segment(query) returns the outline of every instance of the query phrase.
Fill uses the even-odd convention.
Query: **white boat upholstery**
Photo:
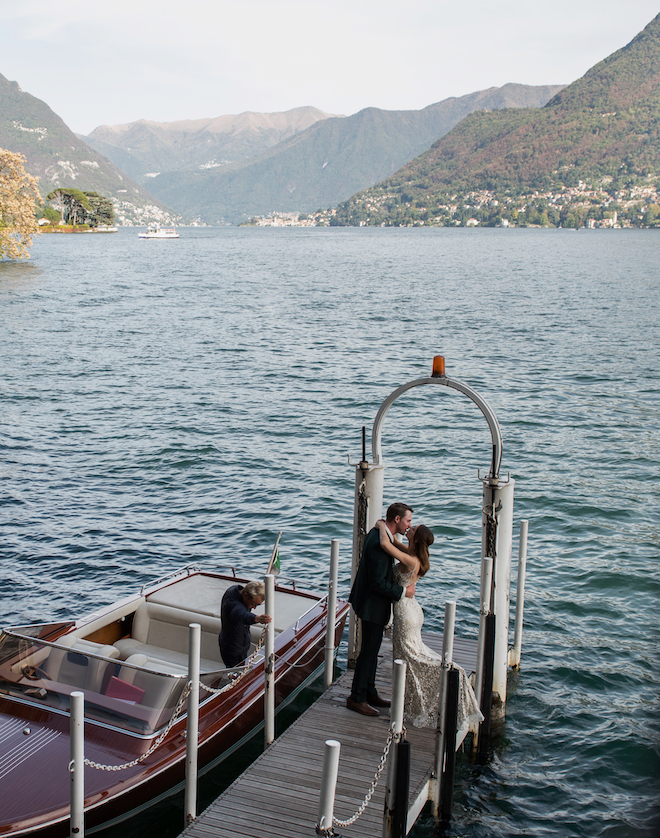
[[[219,618],[151,602],[145,602],[138,609],[134,618],[131,638],[120,639],[114,644],[121,658],[125,660],[133,655],[140,654],[145,655],[150,663],[173,664],[175,668],[167,671],[178,673],[180,667],[187,671],[188,661],[189,623],[199,623],[201,627],[201,671],[213,671],[224,667],[218,644],[221,622]]]
[[[236,583],[234,581],[210,576],[195,575],[177,581],[149,595],[149,602],[192,611],[204,615],[220,618],[222,597],[227,589]],[[316,604],[315,600],[301,596],[280,591],[275,592],[274,620],[275,633],[279,633],[292,625],[308,610]],[[256,614],[264,614],[264,604],[255,609]],[[257,643],[261,633],[261,629],[257,628],[256,633]],[[251,637],[255,640],[255,630]]]

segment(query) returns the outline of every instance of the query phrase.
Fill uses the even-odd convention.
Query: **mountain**
[[[164,123],[141,120],[126,125],[100,126],[83,138],[86,143],[110,159],[125,172],[142,184],[155,173],[174,170],[201,170],[217,168],[254,156],[303,131],[318,121],[326,119],[331,115],[312,107],[301,107],[284,112],[268,113],[247,112],[237,115]]]
[[[530,197],[555,213],[557,223],[562,223],[561,201],[571,201],[588,215],[587,203],[612,202],[634,214],[636,195],[643,199],[642,190],[657,190],[660,173],[660,14],[630,43],[590,69],[583,77],[556,94],[544,107],[473,113],[421,155],[384,182],[355,196],[338,209],[335,223],[357,224],[428,223],[446,223],[472,217],[487,204],[494,208],[489,219],[509,217],[504,210],[525,211]]]
[[[58,187],[72,187],[87,191],[96,191],[103,195],[114,199],[116,215],[123,223],[159,221],[174,221],[174,214],[169,208],[124,174],[111,162],[80,140],[44,102],[21,90],[20,86],[0,75],[0,147],[23,154],[27,160],[26,171],[39,177],[39,190],[43,197]]]
[[[348,117],[325,117],[258,155],[223,167],[163,172],[149,181],[149,190],[181,213],[210,223],[239,222],[249,217],[278,210],[310,211],[322,206],[335,205],[357,191],[385,178],[421,152],[474,110],[535,106],[543,104],[562,87],[558,85],[534,87],[511,84],[436,103],[418,111],[387,111],[370,107]]]

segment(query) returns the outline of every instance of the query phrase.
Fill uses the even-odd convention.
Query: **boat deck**
[[[267,838],[309,838],[314,832],[318,809],[325,740],[337,739],[341,746],[334,815],[341,820],[349,820],[361,804],[374,776],[388,736],[389,718],[386,711],[376,718],[364,717],[346,708],[346,699],[350,692],[353,673],[350,669],[330,686],[308,710],[302,715],[182,833],[180,838]],[[408,728],[406,737],[411,744],[411,762],[408,829],[413,824],[426,803],[428,782],[434,762],[435,730]],[[373,838],[382,834],[382,828],[386,774],[385,770],[365,812],[354,824],[336,829],[345,838]],[[378,670],[378,692],[388,698],[391,694],[392,648],[387,635],[383,642]],[[477,641],[456,637],[454,641],[454,661],[469,672],[475,670]],[[424,642],[441,654],[442,635],[424,634]]]

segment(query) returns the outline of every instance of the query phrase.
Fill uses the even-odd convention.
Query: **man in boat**
[[[375,684],[377,661],[385,627],[391,619],[392,603],[399,600],[405,595],[411,597],[415,594],[415,584],[405,588],[394,582],[393,559],[380,547],[380,531],[374,526],[366,536],[361,560],[350,595],[349,600],[361,622],[361,647],[356,663],[351,694],[347,701],[347,708],[368,716],[378,716],[379,712],[375,707],[389,707],[391,702],[378,696]],[[403,535],[410,529],[413,509],[402,503],[393,503],[386,511],[386,528],[392,542],[397,534]]]
[[[233,667],[246,659],[250,645],[250,626],[254,624],[265,624],[270,623],[272,618],[268,615],[255,615],[251,610],[262,604],[265,598],[265,586],[262,580],[248,582],[245,586],[235,585],[227,589],[223,596],[221,606],[221,617],[222,627],[219,636],[219,644],[221,656],[226,666]]]

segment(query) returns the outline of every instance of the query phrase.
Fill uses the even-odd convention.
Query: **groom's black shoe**
[[[391,701],[387,699],[382,698],[378,696],[367,698],[368,704],[374,707],[380,707],[387,708],[391,706]]]
[[[346,704],[347,708],[366,716],[380,716],[379,711],[375,709],[365,702],[357,702],[348,697]]]

